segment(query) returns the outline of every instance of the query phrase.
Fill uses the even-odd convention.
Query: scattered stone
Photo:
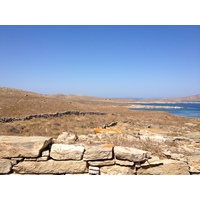
[[[11,161],[7,159],[0,159],[0,174],[9,174],[7,173],[11,172],[12,166]]]
[[[123,160],[127,160],[135,162],[141,162],[146,160],[150,157],[149,152],[134,148],[128,147],[119,146],[115,146],[114,148],[114,152],[116,159]]]
[[[88,146],[85,151],[83,159],[88,161],[93,160],[103,160],[112,159],[113,157],[113,145],[111,144],[106,144],[104,145]]]
[[[88,164],[91,166],[96,166],[100,167],[103,166],[107,166],[114,165],[115,164],[115,160],[113,158],[112,160],[108,160],[96,161],[88,161]]]
[[[168,159],[164,160],[162,160],[163,164],[164,165],[160,165],[153,167],[147,168],[143,168],[143,167],[137,170],[137,174],[140,175],[189,175],[188,167],[187,163],[181,161],[177,161]]]
[[[21,157],[38,157],[42,151],[44,149],[53,142],[51,137],[29,136],[21,136],[23,137],[17,136],[0,136],[0,158],[4,158]]]
[[[113,165],[111,166],[105,166],[100,168],[100,174],[103,175],[134,175],[136,174],[136,170],[135,168],[126,166]]]
[[[63,144],[53,144],[51,148],[50,157],[54,159],[55,160],[81,160],[83,156],[84,148],[83,146],[79,146]]]
[[[15,173],[24,174],[76,174],[83,173],[87,172],[86,163],[87,162],[81,161],[59,161],[49,160],[45,162],[21,162],[14,166],[13,165],[13,170]]]

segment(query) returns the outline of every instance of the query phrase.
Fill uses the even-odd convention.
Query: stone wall
[[[112,144],[86,144],[80,143],[74,144],[70,144],[70,141],[74,139],[65,133],[64,133],[56,139],[49,137],[36,137],[0,136],[0,174],[53,174],[58,175],[73,174],[104,175],[147,175],[151,174],[160,175],[170,174],[175,175],[182,174],[189,175],[191,166],[192,168],[198,175],[200,173],[199,162],[199,157],[192,158],[188,161],[192,164],[189,166],[187,161],[168,159],[161,159],[158,157],[153,155],[149,152],[131,147],[119,146],[115,146]]]
[[[51,114],[47,113],[45,114],[40,114],[30,115],[23,118],[2,118],[0,119],[0,123],[7,123],[17,121],[23,121],[30,120],[34,118],[45,118],[54,117],[58,117],[66,115],[104,115],[107,113],[97,112],[88,112],[72,111],[66,111],[65,112],[49,113]]]

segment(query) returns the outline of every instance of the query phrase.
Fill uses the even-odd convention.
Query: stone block
[[[86,163],[87,162],[81,161],[63,161],[47,160],[49,161],[41,162],[21,162],[14,166],[13,165],[13,170],[15,173],[24,174],[74,174],[85,173],[87,172]]]
[[[149,152],[134,148],[128,147],[119,146],[115,146],[114,149],[114,154],[116,159],[121,160],[126,160],[134,162],[141,162],[146,160],[150,157]]]
[[[112,159],[113,157],[113,145],[111,144],[104,144],[106,145],[102,145],[90,146],[86,147],[86,151],[85,151],[83,159],[88,161],[95,160],[105,160]]]
[[[44,149],[50,144],[52,143],[52,138],[50,137],[30,136],[21,136],[23,137],[17,136],[0,136],[0,158],[4,158],[21,157],[38,157],[42,151]]]
[[[82,159],[85,148],[83,146],[79,146],[63,144],[53,144],[51,148],[50,154],[51,155],[49,156],[55,160],[80,160]]]

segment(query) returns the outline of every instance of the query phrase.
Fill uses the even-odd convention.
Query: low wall
[[[144,151],[133,147],[115,146],[112,144],[98,144],[94,145],[84,144],[75,144],[63,143],[50,137],[30,137],[0,136],[0,174],[57,174],[55,175],[76,174],[101,175],[129,175],[152,174],[189,174],[189,168],[186,162],[167,159],[161,160],[156,156],[151,155],[151,152]]]
[[[49,113],[51,114],[47,113],[45,114],[40,114],[30,115],[23,118],[2,118],[0,119],[0,123],[7,123],[17,121],[23,121],[30,120],[34,118],[45,118],[54,117],[58,117],[66,115],[104,115],[107,113],[97,112],[88,112],[72,111],[66,111],[65,112]]]

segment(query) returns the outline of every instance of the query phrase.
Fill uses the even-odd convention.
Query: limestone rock
[[[58,136],[57,139],[54,140],[54,143],[57,144],[74,144],[77,139],[78,139],[76,135],[74,134],[69,134],[68,132],[64,132]]]
[[[4,158],[21,157],[38,157],[42,151],[43,150],[49,145],[52,143],[52,138],[50,137],[30,136],[25,137],[25,136],[19,137],[21,136],[0,136],[0,158]]]
[[[100,168],[100,174],[103,175],[135,175],[136,173],[136,172],[135,168],[133,168],[125,166],[114,165],[112,166],[105,166]]]
[[[119,146],[115,146],[114,148],[114,152],[116,159],[123,160],[127,160],[135,162],[139,162],[147,160],[150,155],[149,156],[149,152],[134,148],[128,147]]]
[[[0,159],[0,174],[7,174],[11,171],[12,165],[10,160],[6,159]]]
[[[167,159],[166,160],[162,160],[163,164],[163,165],[156,166],[148,168],[147,169],[143,168],[138,169],[137,174],[140,175],[189,175],[188,166],[185,162],[173,160]]]
[[[86,163],[87,162],[81,161],[59,161],[49,160],[45,162],[21,162],[16,165],[13,167],[13,171],[16,173],[23,174],[76,174],[83,173],[87,172]]]
[[[107,166],[114,165],[115,164],[115,160],[113,158],[112,160],[108,160],[96,161],[88,161],[88,164],[91,166],[96,166],[100,167],[103,166]]]
[[[134,164],[134,162],[129,161],[125,160],[121,160],[115,159],[115,163],[118,165],[125,166],[133,166]]]
[[[190,173],[200,174],[200,155],[196,155],[194,156],[188,156],[188,161],[189,169]]]
[[[85,151],[83,159],[86,160],[90,161],[91,160],[103,160],[112,159],[113,157],[113,145],[111,144],[107,144],[103,145],[89,146],[88,146]]]
[[[63,144],[53,144],[51,148],[50,157],[54,159],[55,160],[81,160],[83,156],[84,148],[83,146],[79,146]]]

